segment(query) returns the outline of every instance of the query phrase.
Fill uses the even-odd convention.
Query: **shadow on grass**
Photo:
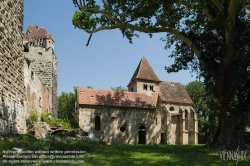
[[[160,166],[176,166],[180,165],[189,166],[195,165],[196,166],[208,166],[225,165],[227,166],[236,165],[236,161],[223,161],[220,159],[219,150],[208,148],[203,145],[106,145],[101,143],[81,141],[74,141],[68,142],[63,138],[61,143],[54,140],[46,142],[40,142],[31,136],[27,135],[23,135],[15,138],[8,137],[8,139],[2,140],[0,142],[0,150],[1,160],[3,161],[2,155],[3,150],[10,150],[14,147],[22,148],[25,150],[30,150],[34,151],[39,150],[49,150],[70,151],[79,150],[87,152],[81,160],[82,162],[84,159],[84,163],[77,163],[73,164],[69,163],[63,163],[35,164],[38,165],[44,166],[48,165],[52,166],[65,165],[69,166],[73,165],[100,166]],[[250,156],[248,153],[247,158],[248,161],[239,161],[237,165],[241,166],[245,166],[250,165]],[[5,164],[1,162],[0,165],[28,165],[26,164]],[[78,159],[72,159],[74,160],[78,160]],[[73,160],[71,159],[67,159],[68,160]]]

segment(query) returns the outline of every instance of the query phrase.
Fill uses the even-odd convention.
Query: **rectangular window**
[[[38,55],[41,56],[42,56],[42,52],[38,52]]]
[[[154,85],[150,85],[150,90],[153,91],[154,91],[153,86]]]
[[[144,84],[143,90],[147,90],[147,84]]]

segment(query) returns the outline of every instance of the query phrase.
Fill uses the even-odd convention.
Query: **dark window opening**
[[[126,130],[125,126],[121,126],[123,127],[120,127],[120,131],[123,132],[127,131]]]
[[[143,90],[147,90],[147,84],[144,84]]]
[[[38,55],[41,56],[42,56],[42,52],[38,52]]]
[[[34,79],[34,74],[31,70],[31,78]]]
[[[185,130],[188,130],[188,112],[189,111],[185,110]]]
[[[131,88],[131,92],[133,92],[133,88]]]
[[[96,116],[95,121],[95,129],[96,131],[100,131],[100,117],[98,116]]]
[[[153,91],[154,91],[153,85],[150,85],[150,90]]]
[[[146,130],[144,125],[140,125],[139,127],[138,138],[139,136],[138,140],[138,144],[146,144]]]

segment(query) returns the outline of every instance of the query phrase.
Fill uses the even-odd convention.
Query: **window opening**
[[[95,121],[95,129],[96,131],[100,131],[100,117],[98,116],[96,116]]]

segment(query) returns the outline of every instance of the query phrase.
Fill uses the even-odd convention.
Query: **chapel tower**
[[[149,96],[158,95],[159,93],[159,83],[161,82],[159,78],[157,76],[148,62],[145,57],[142,57],[141,61],[139,62],[138,66],[129,83],[127,87],[128,87],[128,91],[133,92],[138,92],[143,93]]]

